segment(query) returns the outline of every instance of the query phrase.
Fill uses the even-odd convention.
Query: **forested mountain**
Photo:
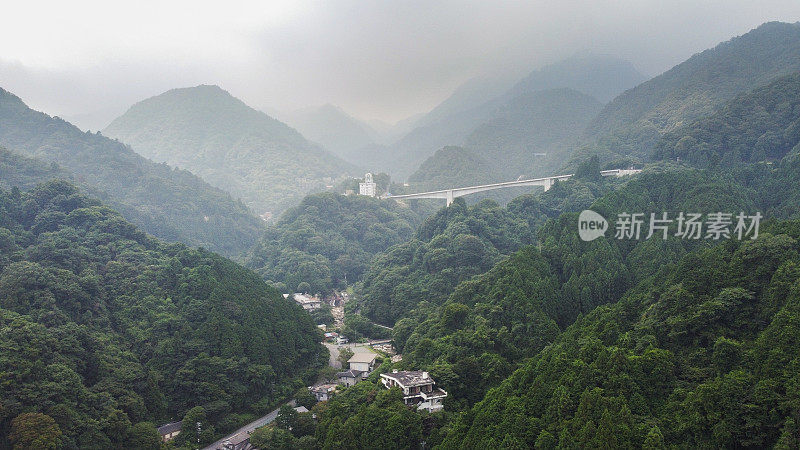
[[[599,307],[581,319],[494,390],[454,425],[442,448],[514,447],[643,448],[687,447],[702,448],[798,448],[797,414],[800,404],[797,387],[800,382],[800,319],[799,222],[782,222],[767,227],[757,240],[733,241],[710,248],[697,250],[658,270],[628,291],[618,303]]]
[[[500,175],[487,160],[470,151],[458,146],[447,146],[439,150],[423,162],[417,170],[408,177],[409,189],[415,191],[435,190],[461,186],[483,184],[500,181]]]
[[[275,224],[270,226],[259,242],[248,254],[246,264],[272,283],[283,283],[282,289],[288,292],[297,292],[299,283],[308,283],[310,292],[328,292],[335,288],[342,289],[349,283],[357,282],[369,266],[374,255],[393,245],[405,242],[412,236],[423,217],[417,210],[401,205],[394,201],[360,196],[347,196],[331,193],[322,193],[306,196],[299,205],[286,211]]]
[[[646,80],[646,77],[636,70],[630,62],[608,55],[585,54],[574,56],[534,71],[514,85],[506,94],[507,97],[515,97],[525,93],[551,89],[570,88],[592,97],[605,104],[620,94]]]
[[[510,177],[502,175],[495,165],[473,152],[462,147],[454,146],[448,146],[441,149],[422,163],[418,169],[408,179],[408,186],[393,186],[393,193],[411,193],[465,186],[495,183],[499,181],[507,181]],[[517,197],[539,189],[531,187],[517,187],[477,193],[465,197],[466,203],[470,205],[477,203],[485,199],[490,199],[503,205]]]
[[[402,349],[405,363],[428,370],[452,393],[451,406],[462,408],[480,400],[487,389],[509,375],[515,365],[536,354],[556,337],[581,314],[586,314],[601,304],[616,302],[632,284],[668,264],[698,245],[698,241],[618,241],[609,232],[606,239],[584,242],[577,238],[577,214],[565,213],[546,223],[537,234],[538,248],[526,247],[482,275],[460,283],[438,309],[422,303],[413,314],[415,320],[403,319],[396,324],[394,334],[396,344]],[[716,179],[696,171],[670,171],[645,174],[595,201],[591,208],[612,219],[618,212],[645,210],[656,201],[665,211],[696,210],[701,206],[705,208],[753,211],[755,194],[744,187]],[[525,212],[535,211],[529,207]]]
[[[305,385],[313,367],[326,361],[318,332],[309,316],[262,281],[256,274],[210,252],[161,242],[142,232],[96,200],[86,197],[65,181],[54,181],[25,192],[0,190],[0,361],[3,389],[0,416],[0,446],[7,447],[9,439],[21,448],[34,435],[37,448],[129,448],[149,436],[159,439],[153,425],[181,418],[191,409],[202,427],[201,442],[209,442],[216,430],[227,431],[286,398],[299,385]],[[179,441],[193,438],[188,432]]]
[[[377,132],[367,124],[351,116],[335,105],[327,104],[318,108],[296,111],[286,114],[286,122],[312,141],[322,145],[328,151],[355,166],[370,168],[370,166],[365,166],[364,153],[369,153],[364,149],[381,142]]]
[[[719,165],[728,166],[750,162],[776,161],[781,159],[800,143],[800,72],[796,72],[738,97],[710,116],[681,127],[663,136],[656,145],[654,157],[658,159],[680,159],[705,168],[712,168]]]
[[[445,434],[443,449],[509,446],[553,448],[558,444],[581,447],[641,447],[646,441],[719,447],[743,446],[762,447],[796,438],[797,428],[789,418],[797,407],[794,389],[800,328],[783,338],[779,331],[794,320],[784,302],[800,281],[799,258],[800,223],[763,224],[758,240],[729,241],[665,239],[619,240],[610,235],[588,243],[577,239],[577,213],[556,214],[536,233],[537,246],[526,246],[482,275],[461,281],[442,304],[431,290],[415,296],[417,273],[405,272],[391,284],[402,288],[381,293],[376,319],[392,312],[405,317],[394,324],[394,340],[404,357],[398,368],[426,369],[449,394],[445,408],[467,413],[449,417],[456,422],[445,425],[433,421],[421,430],[430,444],[437,445]],[[800,159],[791,155],[771,166],[754,165],[725,173],[693,170],[666,164],[650,168],[638,177],[590,202],[592,209],[611,219],[624,211],[763,211],[767,217],[799,217],[796,183],[800,182]],[[530,195],[511,203],[524,211],[519,217],[534,218],[546,209],[538,196]],[[420,229],[447,229],[442,212]],[[375,267],[391,267],[393,262],[379,254]],[[428,249],[405,252],[421,258],[431,255]],[[759,371],[759,359],[770,364],[770,375]],[[337,408],[325,422],[334,424],[343,410]],[[353,419],[347,430],[355,430],[361,419]],[[420,286],[444,282],[432,277]],[[552,190],[569,188],[569,183],[558,183]],[[447,252],[448,257],[465,256],[465,252]],[[664,295],[677,289],[681,291],[662,301]]]
[[[530,178],[551,175],[566,162],[571,155],[578,138],[576,130],[583,130],[602,108],[602,104],[592,97],[574,90],[564,88],[523,93],[511,99],[494,113],[491,119],[479,126],[466,138],[464,145],[493,164],[502,177],[493,181],[510,181],[519,177]]]
[[[72,175],[67,171],[63,169],[55,163],[48,163],[16,153],[0,147],[0,188],[9,190],[15,187],[22,190],[28,190],[43,182],[55,179],[72,180]]]
[[[0,145],[48,163],[57,163],[61,168],[74,174],[75,180],[107,195],[108,203],[147,232],[166,240],[182,242],[194,246],[203,246],[228,255],[236,255],[250,247],[256,240],[263,225],[242,203],[234,201],[229,194],[212,187],[189,172],[149,161],[122,144],[98,134],[86,133],[60,119],[30,109],[15,95],[0,89]]]
[[[566,88],[576,90],[589,96],[598,95],[605,99],[637,84],[644,78],[627,62],[608,56],[586,56],[571,58],[536,70],[509,90],[503,92],[490,86],[504,86],[499,83],[481,83],[473,81],[457,91],[425,117],[418,120],[418,126],[392,146],[396,153],[390,172],[394,177],[403,178],[436,150],[445,146],[462,145],[469,147],[466,141],[473,132],[480,132],[479,126],[492,126],[492,121],[502,122],[515,113],[528,108],[537,108],[529,103],[537,98],[532,93],[549,90]],[[518,154],[522,130],[517,130],[509,152]],[[503,150],[501,136],[491,143]],[[569,123],[589,121],[581,115],[579,119],[570,119]],[[532,129],[528,131],[550,134],[548,130]],[[582,131],[582,127],[570,130],[573,135]],[[563,100],[572,101],[567,95]],[[566,108],[575,105],[569,103]]]
[[[661,135],[702,116],[711,114],[722,105],[736,96],[800,69],[800,23],[793,24],[772,22],[760,26],[752,31],[697,54],[666,72],[627,91],[608,104],[587,129],[585,139],[594,143],[581,152],[599,152],[609,159],[620,155],[642,160],[649,159],[653,148]]]
[[[295,130],[263,113],[253,109],[217,86],[200,85],[192,88],[174,89],[135,104],[124,114],[112,122],[103,132],[132,146],[135,151],[158,162],[163,162],[192,171],[213,185],[222,188],[239,198],[259,214],[266,212],[277,213],[298,203],[307,192],[322,190],[340,177],[354,171],[351,166],[318,146],[309,142]]]
[[[575,179],[565,183],[559,183],[543,194],[530,194],[519,197],[503,208],[490,199],[468,207],[463,198],[456,199],[451,206],[426,219],[412,239],[389,248],[375,258],[357,291],[362,313],[376,322],[391,326],[400,318],[412,316],[414,310],[423,302],[435,306],[443,303],[458,284],[486,271],[513,252],[534,242],[535,230],[549,217],[558,216],[561,212],[583,209],[610,188],[604,184],[591,180]]]

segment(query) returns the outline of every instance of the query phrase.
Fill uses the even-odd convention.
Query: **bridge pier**
[[[453,203],[454,199],[454,193],[452,189],[446,191],[446,206],[448,206],[448,207]]]

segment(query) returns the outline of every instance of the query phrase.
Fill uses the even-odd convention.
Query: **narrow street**
[[[224,449],[223,444],[225,441],[230,439],[240,433],[245,432],[249,434],[256,429],[266,425],[275,420],[281,407],[279,407],[262,417],[240,428],[234,432],[215,442],[204,448],[203,450],[215,450]],[[294,399],[285,404],[293,407],[296,405],[295,400]]]

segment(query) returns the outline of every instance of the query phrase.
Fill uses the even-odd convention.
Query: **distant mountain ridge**
[[[149,158],[192,170],[211,184],[229,191],[259,213],[268,212],[277,213],[298,202],[308,192],[322,190],[338,178],[356,171],[352,166],[307,140],[296,130],[262,112],[255,110],[217,86],[201,85],[197,87],[174,89],[135,104],[124,114],[113,121],[103,132],[131,145],[136,151]]]
[[[647,77],[642,74],[628,61],[611,56],[587,54],[574,56],[534,71],[517,83],[507,92],[506,96],[513,97],[526,92],[563,88],[570,88],[595,98],[602,103],[607,103],[623,92],[645,81]]]
[[[599,153],[608,158],[627,157],[646,161],[661,135],[702,116],[712,113],[723,104],[738,95],[800,69],[800,23],[771,22],[695,55],[665,72],[623,93],[610,102],[587,128],[583,139],[589,145],[578,154]]]
[[[529,178],[553,174],[570,156],[579,135],[575,130],[582,130],[604,106],[591,96],[570,88],[554,89],[524,92],[511,99],[494,113],[493,117],[475,129],[465,140],[464,146],[491,162],[496,169],[507,180],[522,177]]]
[[[264,224],[241,203],[234,201],[229,194],[212,187],[191,173],[149,161],[121,143],[98,134],[83,132],[68,122],[31,109],[18,97],[0,87],[0,144],[8,149],[47,163],[57,163],[59,168],[48,169],[46,165],[11,157],[7,161],[17,168],[27,167],[32,170],[30,179],[17,171],[18,182],[29,185],[38,182],[35,177],[53,175],[61,177],[65,171],[71,173],[76,181],[107,196],[104,200],[121,212],[126,219],[141,226],[145,231],[168,241],[179,241],[192,246],[203,246],[230,256],[236,255],[248,249],[255,241]]]
[[[629,62],[610,56],[586,55],[572,57],[536,70],[509,88],[499,89],[491,83],[479,80],[472,80],[457,90],[439,106],[415,122],[418,126],[393,145],[394,157],[386,169],[402,178],[413,172],[414,168],[440,148],[449,145],[460,145],[471,147],[467,139],[481,127],[494,120],[504,117],[503,109],[513,102],[520,103],[519,97],[540,91],[566,88],[607,100],[646,79]]]

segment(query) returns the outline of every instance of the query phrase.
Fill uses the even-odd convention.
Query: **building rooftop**
[[[303,304],[310,303],[321,303],[320,299],[314,296],[310,296],[305,294],[299,293],[294,293],[293,296],[294,300],[299,303]]]
[[[354,354],[348,361],[348,363],[371,363],[375,361],[377,354],[370,352],[359,352]]]
[[[358,370],[351,369],[349,370],[337,373],[336,376],[339,378],[344,377],[348,377],[355,378],[360,376],[363,372]]]
[[[301,406],[293,408],[299,413],[305,413],[310,411],[306,408],[307,407]]]
[[[322,384],[324,385],[320,385],[311,387],[311,391],[314,392],[329,392],[336,389],[338,385],[334,384]]]
[[[163,436],[180,430],[182,425],[182,421],[178,421],[176,422],[170,423],[160,426],[158,429],[159,434]]]
[[[405,387],[419,386],[433,384],[436,382],[429,376],[428,372],[422,371],[392,371],[394,372],[381,374],[381,377],[391,378],[401,385]]]

